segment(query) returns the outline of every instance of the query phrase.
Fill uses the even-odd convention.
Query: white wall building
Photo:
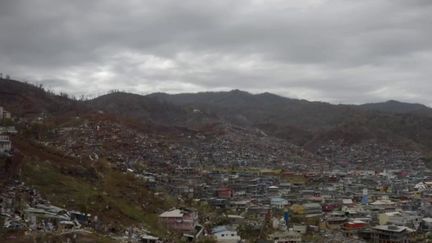
[[[218,226],[212,229],[212,235],[216,238],[217,242],[224,243],[235,243],[240,242],[241,238],[235,229],[227,226]]]
[[[4,135],[0,135],[0,153],[4,153],[10,151],[12,147],[11,141],[10,140],[8,136]]]
[[[270,201],[271,207],[275,208],[282,209],[289,204],[287,200],[279,197],[274,197],[273,199],[272,197]]]

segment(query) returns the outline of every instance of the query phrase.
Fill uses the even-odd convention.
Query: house
[[[423,218],[421,223],[420,225],[420,229],[427,232],[427,231],[432,232],[432,218]]]
[[[196,227],[198,224],[198,213],[194,210],[182,208],[180,209],[174,209],[163,213],[158,216],[162,224],[164,224],[167,228],[171,230],[176,231],[183,233],[190,233],[195,232]]]
[[[7,111],[4,111],[3,115],[3,119],[11,119],[12,117],[11,113]]]
[[[245,221],[245,218],[243,216],[239,215],[227,215],[228,221],[229,219],[230,224],[235,225],[239,225]]]
[[[275,243],[293,243],[302,242],[302,238],[301,234],[291,229],[288,231],[279,231],[272,233],[274,234],[269,235],[269,238]]]
[[[61,229],[80,227],[80,224],[72,221],[69,213],[64,209],[55,206],[49,205],[39,204],[34,207],[30,207],[24,210],[24,217],[30,224],[30,228],[43,228],[48,230]]]
[[[418,215],[417,214],[416,212],[408,211],[404,211],[400,212],[389,212],[383,213],[378,215],[379,224],[382,225],[389,224],[401,226],[416,227],[418,227],[421,221],[422,217]]]
[[[226,243],[236,243],[241,241],[241,237],[239,236],[237,232],[233,227],[227,226],[218,226],[212,229],[212,235],[216,238],[217,242]]]
[[[410,234],[414,232],[416,232],[415,231],[407,227],[402,226],[386,225],[382,225],[378,226],[372,227],[373,231],[371,235],[373,243],[374,242],[401,243],[410,242]]]
[[[327,224],[327,227],[334,229],[337,229],[347,221],[347,218],[344,212],[335,212],[337,211],[330,213],[326,216],[325,220]]]
[[[271,197],[270,203],[272,208],[283,209],[284,207],[288,205],[288,201],[286,199],[278,197],[273,197],[272,199]]]
[[[0,126],[0,134],[16,134],[18,133],[14,126]]]
[[[237,211],[242,211],[249,207],[250,207],[251,203],[251,200],[241,200],[239,201],[231,201],[232,208]]]
[[[302,205],[304,209],[304,214],[308,215],[313,214],[322,214],[322,206],[318,203],[305,203]]]
[[[213,207],[220,208],[228,208],[230,205],[230,201],[226,199],[220,198],[209,198],[207,201],[208,204]]]
[[[0,120],[7,119],[11,119],[11,113],[7,111],[1,106],[0,107]]]
[[[228,199],[229,198],[233,197],[234,193],[232,189],[231,188],[223,187],[222,188],[218,188],[217,191],[217,197],[222,198]]]
[[[304,233],[305,235],[307,231],[307,227],[306,225],[294,224],[292,229],[296,232],[303,235]]]
[[[368,225],[368,223],[364,221],[358,220],[353,220],[355,221],[346,222],[342,227],[342,229],[345,235],[350,236],[351,236],[361,230],[365,229]]]
[[[145,234],[140,237],[141,238],[139,242],[142,243],[158,243],[163,242],[157,237]]]
[[[376,200],[376,201],[370,204],[372,207],[372,209],[384,211],[394,210],[396,206],[396,203],[391,201],[391,200],[385,198],[385,199]]]
[[[71,219],[71,220],[75,220],[79,222],[81,224],[87,224],[89,222],[91,215],[89,214],[84,213],[77,211],[69,211],[69,212]]]
[[[9,136],[5,135],[0,135],[0,153],[5,153],[10,151],[12,147],[11,140],[10,142]]]
[[[268,193],[271,195],[275,195],[275,196],[280,194],[279,190],[280,190],[278,186],[277,186],[271,185],[273,186],[269,186],[268,189]]]
[[[352,199],[342,199],[342,204],[343,206],[352,207],[354,206],[354,203]]]

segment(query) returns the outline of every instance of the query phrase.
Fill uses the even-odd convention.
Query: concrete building
[[[10,142],[9,136],[5,135],[0,135],[0,153],[5,153],[10,151],[12,147],[11,140]]]
[[[288,231],[279,231],[275,232],[268,237],[272,240],[273,240],[274,243],[293,243],[302,242],[302,238],[301,234],[291,229]]]
[[[412,227],[418,227],[421,221],[422,217],[417,214],[416,212],[407,211],[404,211],[400,212],[389,212],[383,213],[378,215],[379,224],[382,225],[387,225],[385,224],[394,225]]]
[[[196,227],[198,224],[198,214],[195,210],[186,209],[182,208],[184,209],[174,209],[170,211],[167,211],[159,215],[160,220],[168,229],[184,233],[191,233],[195,232]]]
[[[218,226],[212,229],[212,235],[216,238],[217,242],[224,243],[236,243],[241,241],[241,237],[240,237],[235,229],[231,227],[227,226]]]
[[[322,206],[318,203],[306,203],[302,205],[304,209],[304,214],[308,215],[309,214],[322,214]]]
[[[376,226],[371,229],[373,229],[372,238],[372,242],[376,242],[397,243],[406,243],[410,242],[410,234],[415,231],[407,227],[390,225],[379,225],[381,226]]]
[[[272,199],[271,197],[270,203],[272,208],[282,209],[286,207],[288,205],[288,201],[286,199],[278,197],[273,197]]]

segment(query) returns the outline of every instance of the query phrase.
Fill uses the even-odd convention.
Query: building
[[[293,225],[293,229],[292,227],[293,231],[294,231],[301,234],[306,234],[307,230],[307,226],[305,225],[300,225],[297,224]]]
[[[78,228],[81,226],[75,222],[71,220],[70,213],[65,209],[50,205],[38,204],[33,208],[33,207],[26,208],[24,211],[24,218],[29,222],[30,228],[35,229],[39,227],[42,227],[47,230],[61,229],[70,228],[74,228],[74,227]]]
[[[345,235],[347,236],[351,236],[358,233],[358,231],[365,229],[367,226],[368,228],[368,223],[364,221],[358,220],[353,220],[355,221],[345,222],[347,223],[343,224],[342,229]]]
[[[288,201],[286,199],[278,197],[273,197],[272,199],[271,197],[270,203],[272,208],[282,209],[286,207],[288,205]]]
[[[272,242],[279,243],[293,243],[302,242],[302,238],[301,234],[291,229],[292,230],[286,231],[278,231],[270,235],[269,238],[274,241]]]
[[[322,206],[318,203],[306,203],[302,205],[304,209],[304,214],[308,215],[311,214],[322,214]]]
[[[164,224],[167,228],[171,230],[176,231],[183,233],[194,233],[198,224],[198,214],[196,211],[189,209],[182,208],[180,209],[174,209],[170,211],[167,211],[159,215],[159,218],[162,224]]]
[[[432,232],[432,218],[423,218],[421,223],[420,225],[420,229],[427,232]]]
[[[402,226],[386,225],[382,225],[378,226],[372,227],[373,231],[371,235],[372,242],[376,242],[397,243],[406,243],[411,242],[410,239],[410,234],[415,231],[407,227]]]
[[[0,120],[7,119],[11,119],[11,113],[7,111],[1,106],[0,107]]]
[[[147,235],[142,235],[140,241],[138,242],[143,243],[161,243],[162,241],[157,237],[149,235],[145,234]]]
[[[15,128],[14,126],[0,126],[0,134],[17,134],[18,132]]]
[[[240,237],[235,229],[229,226],[218,226],[212,229],[212,235],[216,238],[217,242],[226,243],[236,243],[241,241],[241,237]]]
[[[219,198],[223,198],[227,199],[233,197],[234,193],[232,189],[231,188],[223,187],[222,188],[218,188],[217,191],[217,195]]]
[[[10,142],[9,136],[5,135],[0,135],[0,153],[5,153],[10,151],[12,147],[11,140]]]
[[[402,226],[413,227],[418,227],[421,221],[422,217],[418,215],[417,214],[416,212],[408,211],[404,211],[400,212],[386,212],[378,215],[379,224],[382,225],[386,225],[386,224]]]
[[[12,117],[11,113],[7,111],[4,111],[3,114],[3,119],[11,119]]]

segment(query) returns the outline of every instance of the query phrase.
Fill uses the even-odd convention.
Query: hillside
[[[329,103],[292,99],[268,93],[252,94],[242,91],[189,93],[172,95],[161,93],[156,93],[144,96],[135,94],[116,92],[104,95],[88,101],[79,101],[73,100],[64,95],[56,95],[33,85],[11,80],[1,79],[0,84],[0,101],[5,108],[12,110],[19,116],[34,116],[43,113],[65,120],[80,114],[103,112],[117,119],[143,129],[157,129],[161,131],[174,131],[179,132],[183,129],[220,132],[230,125],[235,126],[253,131],[257,129],[269,135],[284,139],[299,146],[326,142],[325,137],[344,136],[348,136],[346,140],[359,141],[352,138],[350,134],[363,134],[359,138],[367,139],[374,138],[379,134],[380,140],[393,143],[398,140],[404,141],[420,149],[428,151],[432,148],[432,143],[429,138],[432,134],[432,122],[431,109],[423,105],[391,101],[380,103],[360,105],[333,105]]]
[[[319,143],[326,143],[320,138],[327,137],[333,137],[338,134],[347,140],[356,141],[367,139],[373,139],[377,137],[383,142],[396,143],[401,140],[415,147],[429,151],[432,147],[432,143],[428,141],[432,133],[432,120],[430,116],[430,108],[423,105],[391,101],[383,103],[360,105],[333,105],[328,103],[291,99],[267,93],[256,95],[237,90],[227,92],[208,92],[192,94],[184,94],[172,95],[157,93],[148,96],[184,107],[193,107],[217,114],[220,118],[238,125],[257,127],[269,134],[286,139],[300,145]],[[354,140],[352,134],[361,134]],[[347,133],[347,128],[352,132]]]
[[[236,178],[236,172],[251,173],[249,181],[262,171],[276,175],[284,170],[307,174],[337,168],[380,170],[390,167],[416,171],[424,161],[430,161],[429,155],[432,150],[432,118],[427,107],[397,102],[383,105],[333,105],[328,103],[291,99],[268,93],[252,94],[243,91],[217,92],[172,95],[157,93],[145,96],[135,94],[116,92],[85,101],[72,100],[66,95],[57,95],[35,86],[11,80],[0,80],[1,104],[14,115],[13,121],[20,133],[12,136],[12,144],[23,156],[23,160],[11,167],[6,160],[0,159],[0,188],[13,190],[16,181],[23,182],[27,191],[36,190],[44,200],[63,208],[97,215],[103,227],[102,235],[111,234],[122,235],[124,230],[132,226],[147,230],[160,237],[175,238],[160,225],[157,215],[173,207],[198,207],[203,215],[220,213],[189,199],[191,190],[202,198],[213,197],[218,185],[214,183],[221,172]],[[297,174],[290,182],[306,183],[307,178]],[[99,237],[96,233],[87,237]],[[35,119],[43,114],[43,119]]]
[[[393,100],[389,100],[389,101],[378,103],[371,103],[358,106],[367,110],[396,113],[418,113],[432,115],[432,109],[422,104],[406,103]]]
[[[17,115],[26,117],[31,116],[41,115],[42,113],[47,114],[60,115],[68,112],[71,113],[76,113],[85,112],[87,109],[79,103],[79,102],[69,98],[66,94],[59,95],[46,91],[43,87],[8,79],[0,79],[0,104],[7,109],[13,111]]]
[[[216,118],[204,113],[194,111],[185,107],[173,104],[171,102],[154,98],[150,96],[143,96],[135,94],[119,92],[116,92],[104,95],[85,102],[85,105],[96,110],[101,110],[107,113],[118,115],[125,118],[130,118],[143,123],[151,123],[159,125],[188,127],[192,128],[196,126],[206,125],[209,123],[217,122]]]
[[[291,99],[268,93],[258,94],[254,95],[243,91],[234,90],[229,92],[207,92],[192,94],[184,94],[170,95],[158,93],[149,95],[151,97],[170,102],[173,104],[192,108],[196,108],[210,113],[211,112],[216,114],[221,118],[239,125],[273,124],[280,126],[288,125],[305,128],[309,130],[314,130],[324,128],[328,128],[347,119],[348,116],[354,112],[350,106],[340,105],[340,106],[322,102],[311,102],[304,100]]]

